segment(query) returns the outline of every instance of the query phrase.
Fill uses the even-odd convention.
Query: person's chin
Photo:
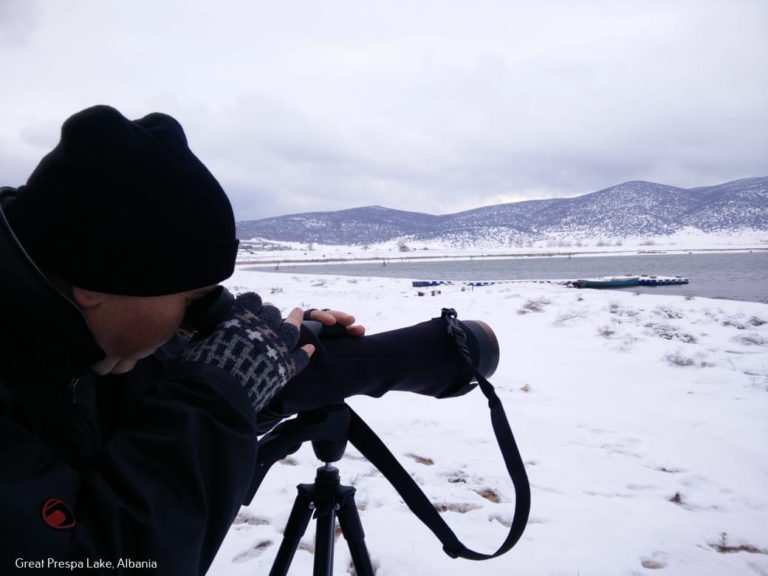
[[[91,366],[91,370],[97,374],[104,376],[110,374],[122,374],[131,371],[135,366],[138,360],[134,359],[106,358]]]
[[[109,374],[121,374],[126,373],[130,371],[136,366],[137,360],[121,360],[110,370]]]

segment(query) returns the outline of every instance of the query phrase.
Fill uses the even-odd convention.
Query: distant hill
[[[453,214],[439,216],[371,206],[338,211],[302,213],[237,223],[239,238],[341,245],[366,245],[394,240],[413,241],[438,241],[456,245],[479,243],[504,245],[550,238],[574,238],[595,237],[618,238],[666,235],[687,227],[707,232],[732,232],[745,229],[768,230],[768,176],[738,180],[714,186],[686,189],[641,181],[632,181],[574,198],[538,200],[489,206]]]

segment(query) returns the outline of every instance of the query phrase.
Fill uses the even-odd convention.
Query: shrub
[[[696,337],[687,333],[681,332],[673,326],[666,324],[651,324],[647,326],[652,328],[655,334],[660,337],[669,340],[678,340],[682,342],[692,344],[697,342]]]
[[[654,311],[654,313],[667,319],[680,319],[685,316],[680,311],[675,309],[668,306],[658,306]]]
[[[551,304],[550,300],[543,298],[539,298],[541,299],[529,300],[518,310],[518,314],[526,314],[532,312],[542,312],[545,306]]]
[[[663,358],[668,363],[673,366],[686,367],[695,366],[702,367],[710,367],[714,365],[708,362],[707,362],[701,354],[697,355],[693,357],[684,355],[680,351],[676,351],[665,354]]]
[[[752,333],[747,333],[745,334],[741,334],[735,337],[734,340],[741,344],[748,345],[763,346],[768,344],[768,340],[760,334]]]
[[[674,366],[684,367],[693,366],[695,363],[693,359],[684,355],[677,351],[678,352],[667,353],[664,357],[665,361],[670,364]]]
[[[605,325],[604,326],[598,327],[597,331],[598,335],[603,337],[608,338],[614,335],[616,331],[613,326]]]

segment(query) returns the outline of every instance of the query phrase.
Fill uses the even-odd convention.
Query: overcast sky
[[[62,121],[76,111],[97,103],[111,104],[133,119],[157,110],[172,114],[183,123],[192,148],[229,192],[238,220],[317,210],[334,210],[374,204],[441,215],[495,203],[580,195],[630,180],[646,180],[683,187],[710,185],[744,177],[768,175],[768,0],[440,0],[260,1],[128,0],[0,0],[0,184],[21,185],[42,156],[57,143]]]

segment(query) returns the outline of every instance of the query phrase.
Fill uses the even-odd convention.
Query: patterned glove
[[[210,364],[222,369],[235,376],[245,388],[256,412],[260,411],[285,384],[292,377],[307,366],[309,359],[307,353],[296,348],[299,338],[299,329],[289,323],[284,322],[278,309],[269,305],[263,305],[260,296],[255,293],[245,293],[236,298],[228,314],[208,337],[193,341],[181,356],[182,360]]]

